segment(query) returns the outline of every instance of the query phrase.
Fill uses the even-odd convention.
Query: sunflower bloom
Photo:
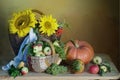
[[[53,35],[58,28],[57,20],[52,17],[52,15],[48,16],[44,16],[40,18],[40,27],[39,31],[42,33],[48,35],[46,36],[50,36]]]
[[[9,22],[9,30],[11,34],[13,34],[18,33],[16,34],[20,37],[23,37],[27,35],[29,33],[30,29],[30,28],[34,28],[37,21],[36,20],[34,12],[33,14],[31,10],[25,10],[25,11],[17,13],[15,13],[14,12],[13,17]]]

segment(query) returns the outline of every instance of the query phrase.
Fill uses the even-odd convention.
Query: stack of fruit
[[[89,68],[89,72],[93,74],[100,74],[102,77],[105,73],[110,72],[112,71],[110,70],[112,70],[109,63],[104,61],[103,60],[100,56],[95,56],[93,59],[93,63]]]
[[[52,54],[52,49],[51,51],[50,45],[43,41],[38,41],[40,42],[35,41],[37,42],[31,43],[30,50],[31,48],[29,55],[40,57],[43,57],[48,56]]]
[[[75,40],[73,41],[71,40],[67,42],[65,46],[66,58],[68,59],[66,60],[68,65],[70,65],[70,71],[73,73],[79,73],[84,72],[85,66],[85,64],[88,64],[92,59],[94,55],[94,51],[92,47],[89,43],[85,41]]]

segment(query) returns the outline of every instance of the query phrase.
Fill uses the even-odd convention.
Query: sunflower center
[[[44,25],[47,29],[50,28],[51,28],[51,23],[48,21],[46,21]]]
[[[22,26],[26,23],[24,22],[26,21],[22,20],[18,22],[18,26]]]
[[[30,22],[30,20],[29,16],[23,15],[25,16],[22,16],[18,17],[15,23],[16,28],[19,29],[23,29],[27,27]]]

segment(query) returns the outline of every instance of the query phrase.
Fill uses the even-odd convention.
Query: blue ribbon
[[[28,46],[25,47],[25,45],[26,45],[37,40],[37,37],[32,28],[31,27],[29,34],[24,40],[21,45],[17,56],[15,57],[14,58],[14,59],[10,61],[7,65],[3,66],[2,65],[2,70],[6,71],[10,69],[12,64],[14,67],[17,67],[20,62],[23,61],[24,61],[26,64],[27,60]],[[25,48],[23,52],[23,50],[24,46]]]

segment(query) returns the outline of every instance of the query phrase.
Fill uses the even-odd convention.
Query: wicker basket
[[[53,45],[51,41],[48,39],[42,37],[40,38],[43,42],[44,41],[48,43],[49,43],[50,46],[52,51],[52,55],[50,56],[41,57],[29,56],[28,56],[27,60],[28,58],[28,66],[31,71],[38,72],[43,72],[53,63],[60,64],[61,60],[61,59],[58,54],[55,53],[55,50]]]

